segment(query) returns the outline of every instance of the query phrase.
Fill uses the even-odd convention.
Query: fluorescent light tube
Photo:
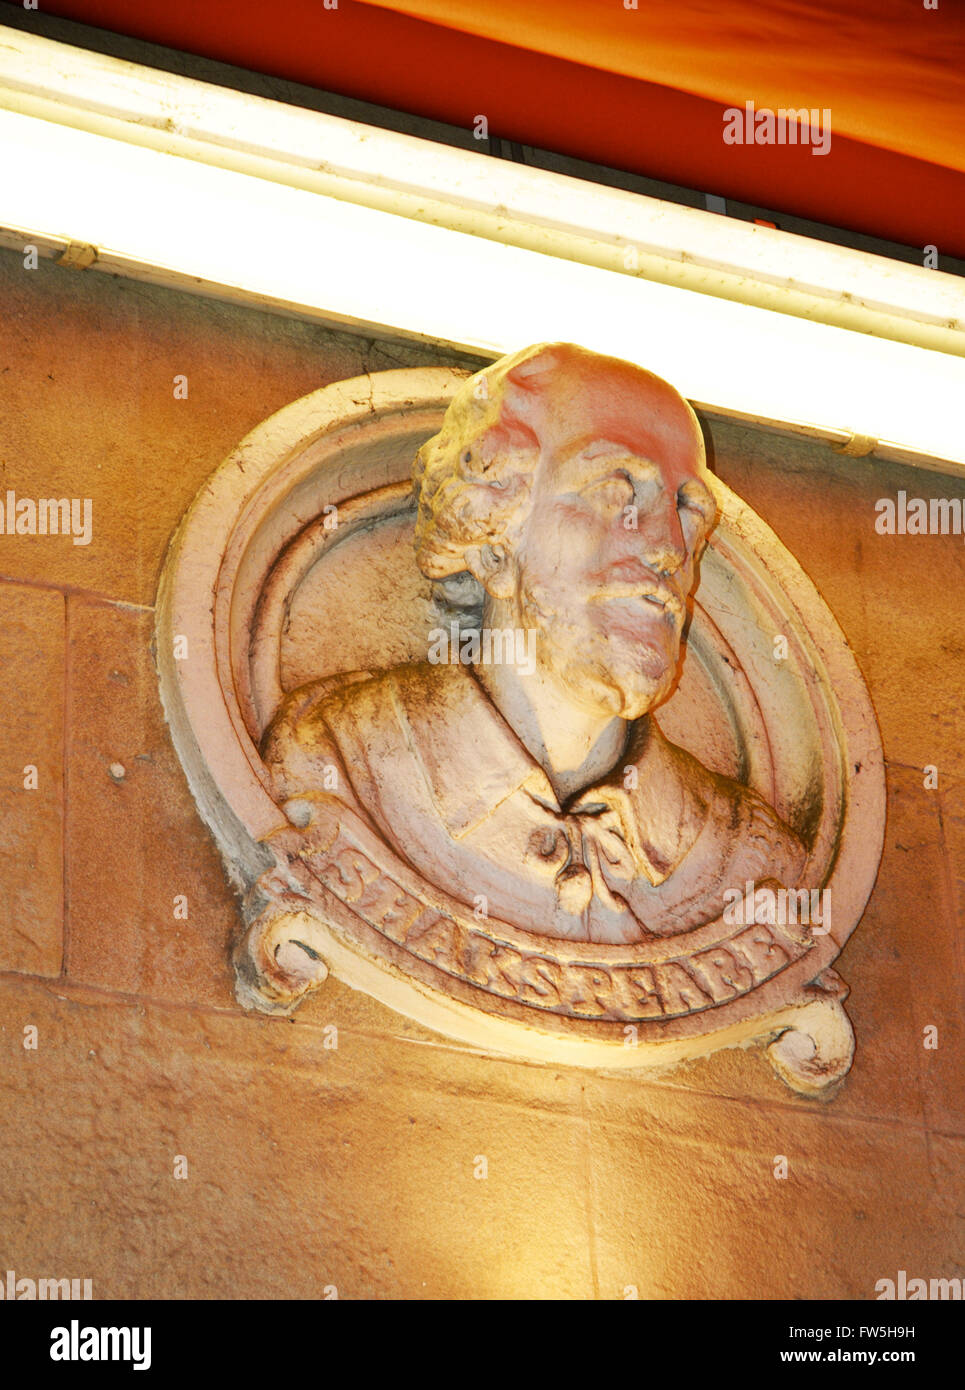
[[[541,340],[565,339],[639,362],[666,377],[696,403],[723,413],[772,422],[795,422],[834,437],[869,436],[882,451],[901,456],[929,455],[955,465],[965,465],[960,413],[965,394],[965,358],[660,283],[483,237],[48,120],[0,109],[0,148],[4,150],[0,218],[7,245],[89,243],[99,251],[95,266],[285,310],[383,335],[400,335],[495,355]]]

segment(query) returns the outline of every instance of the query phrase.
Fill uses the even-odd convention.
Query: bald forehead
[[[696,418],[687,403],[666,381],[631,364],[585,352],[567,354],[552,370],[527,385],[525,413],[537,434],[545,452],[559,456],[602,439],[674,473],[703,473],[704,461],[703,439]]]

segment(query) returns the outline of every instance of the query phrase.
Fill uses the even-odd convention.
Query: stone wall
[[[0,536],[0,1273],[93,1279],[95,1297],[471,1297],[832,1298],[871,1298],[878,1278],[961,1276],[965,1102],[961,1078],[965,829],[965,759],[961,739],[965,659],[965,547],[961,536],[881,537],[874,532],[874,500],[892,495],[965,497],[962,480],[835,454],[819,445],[711,421],[715,470],[764,517],[815,580],[851,642],[877,707],[888,762],[889,820],[881,873],[864,920],[839,960],[859,1047],[851,1076],[830,1104],[797,1099],[775,1078],[760,1050],[728,1052],[647,1081],[501,1060],[447,1042],[332,981],[290,1021],[245,1016],[234,1002],[227,949],[238,918],[214,848],[196,813],[162,718],[151,651],[154,594],[169,534],[204,480],[247,431],[277,408],[325,383],[368,371],[466,359],[404,342],[375,342],[116,278],[43,264],[29,273],[18,254],[0,252],[0,495],[91,498],[93,538]],[[937,767],[938,789],[925,789],[924,766]],[[175,398],[175,376],[187,378],[187,399]],[[937,1027],[938,1048],[923,1046],[928,1025]]]

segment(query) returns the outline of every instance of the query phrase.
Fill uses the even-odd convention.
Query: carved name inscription
[[[793,937],[778,924],[745,926],[722,943],[658,963],[588,963],[563,959],[545,951],[527,951],[439,911],[403,888],[342,834],[325,853],[302,854],[302,860],[320,882],[370,926],[417,957],[488,992],[551,1012],[595,1020],[652,1020],[676,1017],[715,1007],[755,988],[809,951],[812,942]]]

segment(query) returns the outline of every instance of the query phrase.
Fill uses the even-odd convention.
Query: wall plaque
[[[852,1064],[853,1038],[834,961],[860,918],[875,879],[884,829],[883,760],[874,711],[846,641],[812,583],[770,529],[706,468],[701,430],[690,407],[669,384],[641,368],[567,344],[539,344],[471,376],[448,369],[403,369],[338,383],[294,403],[254,430],[205,485],[174,536],[158,593],[157,655],[165,713],[190,786],[244,904],[234,966],[242,1005],[284,1015],[331,974],[437,1031],[512,1056],[607,1068],[662,1068],[721,1047],[764,1041],[778,1074],[799,1093],[828,1096]]]

